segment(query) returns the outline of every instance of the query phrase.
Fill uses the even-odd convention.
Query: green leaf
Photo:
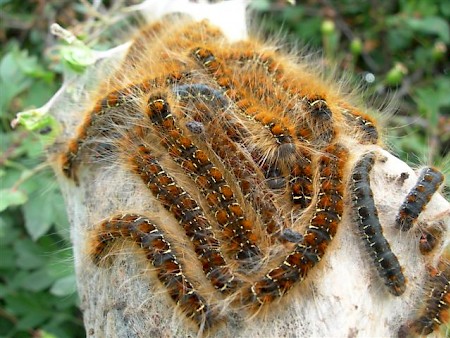
[[[69,67],[73,70],[77,72],[83,72],[87,66],[89,66],[95,63],[96,59],[95,55],[93,50],[82,44],[73,45],[67,46],[61,49],[61,55],[64,60]]]
[[[49,115],[47,110],[41,108],[39,109],[34,109],[18,113],[13,123],[15,124],[24,126],[28,130],[33,131],[37,131],[41,130],[48,129],[53,132],[55,137],[59,129],[60,129],[57,122],[53,116]]]
[[[34,242],[27,238],[20,241],[17,241],[14,245],[14,250],[17,254],[17,266],[22,269],[26,269],[26,270],[38,268],[44,265],[46,260],[45,257],[45,253],[38,244]]]
[[[16,324],[18,329],[25,330],[29,330],[39,326],[45,322],[48,318],[50,314],[37,311],[33,311],[24,315],[23,317],[19,318],[19,320],[17,324]]]
[[[11,227],[3,216],[0,220],[0,269],[9,269],[16,268],[16,254],[11,248],[11,243],[16,242],[19,236],[19,230]]]
[[[25,224],[27,231],[33,240],[37,240],[47,232],[50,228],[52,224],[53,220],[52,202],[54,201],[54,193],[47,193],[35,198],[30,200],[22,207],[24,212],[25,220]]]
[[[417,18],[407,18],[406,23],[410,28],[419,32],[430,34],[435,34],[439,36],[445,43],[450,43],[450,31],[449,24],[442,18],[433,16],[431,17],[427,17],[419,19]]]
[[[11,292],[8,287],[7,287],[2,283],[0,283],[0,298],[4,298],[5,296],[6,295],[10,293]]]
[[[30,195],[30,199],[22,208],[25,218],[25,224],[27,231],[35,241],[44,235],[52,225],[59,224],[59,227],[66,226],[65,232],[67,233],[68,225],[64,202],[60,192],[51,176],[46,173],[24,183],[23,188],[31,190],[36,189],[34,193]]]
[[[15,261],[16,263],[16,257],[15,253],[9,250],[1,249],[0,268],[1,269],[8,269],[15,268],[16,266]]]
[[[70,295],[76,292],[76,280],[75,275],[71,275],[67,276],[57,280],[52,286],[50,290],[51,293],[56,296],[65,296]]]
[[[32,80],[24,75],[19,66],[17,62],[17,51],[12,51],[4,56],[0,62],[0,86],[1,90],[0,101],[0,110],[5,111],[9,106],[12,99],[20,93],[32,85]]]
[[[15,84],[23,82],[27,78],[21,71],[17,61],[18,57],[18,51],[16,46],[13,50],[5,55],[0,62],[0,80],[8,84]],[[15,92],[16,93],[21,92],[16,87]]]
[[[415,92],[414,99],[419,107],[420,111],[426,114],[428,118],[436,118],[440,107],[449,106],[450,104],[450,97],[448,94],[448,89],[450,85],[450,79],[443,77],[437,77],[432,85],[424,87],[418,88]]]
[[[448,17],[450,16],[450,2],[446,1],[442,1],[441,6],[441,10],[442,14],[443,14]]]
[[[59,338],[53,334],[50,333],[45,331],[39,331],[39,337],[44,338]]]
[[[57,91],[60,85],[60,82],[54,82],[48,83],[42,80],[38,80],[33,83],[32,90],[27,91],[23,96],[23,107],[39,107],[45,105]]]
[[[55,302],[54,303],[54,307],[59,310],[63,310],[68,309],[73,306],[78,306],[79,302],[79,301],[77,293],[73,293],[62,297],[60,297],[53,296],[59,300]],[[60,299],[63,298],[65,302],[61,302]]]
[[[17,61],[20,68],[23,73],[30,77],[43,80],[49,83],[53,80],[54,76],[52,72],[45,70],[39,63],[35,56],[29,56],[27,51],[22,51],[20,54],[21,57],[18,58]]]
[[[54,277],[50,276],[47,270],[45,268],[29,273],[26,279],[22,280],[21,287],[26,290],[37,292],[42,291],[46,289],[51,286],[54,282]]]
[[[25,292],[9,294],[5,299],[5,309],[10,312],[14,314],[19,315],[30,313],[34,311],[43,313],[44,311],[48,311],[48,302],[44,302],[42,301],[49,298],[44,295],[40,295],[35,293]]]
[[[20,190],[6,189],[1,189],[0,192],[0,212],[11,206],[15,206],[24,204],[27,201],[28,197],[24,192]]]
[[[18,150],[20,149],[20,153],[26,156],[27,158],[32,159],[39,159],[39,161],[38,162],[34,161],[35,162],[27,161],[27,166],[32,167],[32,165],[36,165],[42,162],[44,151],[43,143],[39,141],[39,139],[34,135],[30,133],[29,135],[20,146]]]
[[[71,248],[67,248],[67,249],[59,251],[51,256],[50,260],[47,262],[46,267],[48,272],[57,279],[73,275],[75,274],[73,256]]]
[[[17,226],[17,220],[14,216],[9,213],[4,213],[0,219],[0,249],[6,248],[12,243],[17,241],[21,233],[20,229]]]

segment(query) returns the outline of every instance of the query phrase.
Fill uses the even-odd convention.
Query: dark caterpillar
[[[373,259],[379,274],[385,281],[385,283],[391,293],[396,296],[402,295],[406,288],[406,281],[397,258],[391,250],[390,246],[383,234],[383,231],[378,216],[378,212],[375,205],[372,191],[370,185],[370,173],[374,164],[375,158],[375,153],[367,153],[356,163],[351,176],[351,190],[353,207],[357,215],[358,227],[367,247],[369,253]]]
[[[444,178],[443,174],[434,168],[428,167],[422,171],[415,185],[408,194],[401,206],[396,219],[396,226],[402,230],[405,231],[409,230],[413,225],[432,197],[434,193],[436,193],[443,182]]]

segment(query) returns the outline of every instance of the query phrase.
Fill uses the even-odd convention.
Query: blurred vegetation
[[[48,33],[49,25],[54,22],[72,30],[81,39],[92,38],[92,32],[104,25],[109,15],[126,1],[95,2],[94,7],[85,2],[33,0],[25,2],[17,0],[0,0],[2,18],[0,62],[0,195],[0,337],[83,337],[82,316],[78,309],[68,223],[62,198],[53,175],[45,161],[44,147],[47,130],[43,128],[31,132],[21,127],[14,130],[9,126],[17,112],[41,106],[55,93],[62,83],[62,74],[66,66],[55,53],[56,39]],[[386,144],[400,157],[413,165],[436,164],[446,173],[449,183],[450,113],[450,86],[448,49],[450,41],[450,2],[446,0],[354,1],[308,0],[291,7],[284,1],[257,0],[252,3],[268,32],[288,31],[288,39],[300,41],[317,50],[323,50],[326,57],[342,69],[352,72],[368,94],[385,103],[396,93],[396,110],[386,123]]]

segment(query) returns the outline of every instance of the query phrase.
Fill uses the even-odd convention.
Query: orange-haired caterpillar
[[[421,236],[419,242],[419,249],[422,255],[427,255],[435,249],[437,245],[442,239],[443,235],[445,232],[445,230],[439,227],[431,227],[429,228],[423,229],[421,232]]]
[[[435,168],[424,168],[422,171],[415,185],[408,194],[400,208],[396,220],[396,226],[404,231],[410,230],[412,226],[433,196],[433,194],[437,192],[444,179],[444,175]]]
[[[197,255],[202,264],[204,273],[208,279],[210,279],[214,287],[222,292],[229,292],[234,290],[240,283],[235,277],[228,267],[219,247],[218,241],[215,236],[207,219],[194,199],[175,182],[164,170],[146,147],[141,145],[137,151],[138,153],[132,156],[130,160],[133,169],[147,185],[157,199],[159,199],[165,208],[172,212],[175,217],[183,228],[193,244]]]
[[[283,91],[287,93],[294,98],[301,98],[303,102],[303,109],[308,112],[313,119],[308,119],[297,121],[296,130],[297,137],[304,142],[308,142],[312,145],[330,142],[334,134],[333,129],[326,129],[329,124],[325,121],[331,119],[335,114],[339,118],[341,113],[347,123],[345,127],[352,131],[362,144],[377,144],[379,140],[379,133],[377,129],[375,120],[367,114],[362,113],[355,108],[343,102],[339,102],[334,111],[330,110],[325,99],[327,95],[322,88],[310,88],[313,81],[301,80],[292,72],[287,71],[289,64],[283,60],[279,60],[275,52],[259,51],[263,47],[252,41],[246,41],[239,44],[226,55],[231,59],[236,60],[244,65],[253,63],[264,70],[269,76],[270,81],[265,81],[264,86],[271,88],[263,93],[273,91],[276,95],[261,95],[261,99],[265,101],[269,107],[276,109]],[[285,109],[287,114],[293,114],[297,112],[295,108],[294,100],[289,100]],[[265,77],[260,71],[256,77],[258,82]]]
[[[330,142],[334,134],[332,128],[326,128],[331,126],[331,120],[332,112],[328,109],[326,114],[309,114],[314,113],[321,103],[316,106],[320,101],[327,103],[323,100],[315,96],[308,99],[309,92],[308,86],[296,85],[295,79],[289,78],[289,73],[284,70],[290,65],[274,60],[278,56],[274,53],[264,51],[265,47],[257,43],[248,41],[242,41],[231,47],[230,50],[221,50],[219,55],[222,59],[234,61],[251,74],[252,76],[245,77],[241,80],[244,85],[252,90],[252,95],[257,98],[276,115],[290,117],[294,127],[291,131],[291,137],[296,138],[302,143],[309,145],[324,145],[324,141]],[[285,103],[280,106],[280,102]]]
[[[377,144],[379,140],[379,133],[372,118],[366,114],[361,113],[351,109],[345,106],[347,108],[342,108],[342,113],[344,117],[349,125],[357,130],[362,132],[362,135],[360,137],[357,132],[356,135],[359,139],[361,143],[366,144]]]
[[[181,72],[175,72],[170,74],[144,81],[119,90],[115,90],[96,102],[93,109],[89,111],[84,120],[78,128],[77,135],[68,142],[67,151],[61,155],[61,164],[62,170],[65,176],[77,182],[78,180],[76,172],[80,158],[80,154],[84,147],[86,139],[94,136],[95,132],[93,129],[99,125],[99,117],[106,115],[113,109],[121,109],[130,115],[134,115],[134,112],[137,108],[133,106],[134,101],[136,96],[143,92],[147,92],[152,88],[157,88],[165,85],[177,83],[181,78],[187,75]]]
[[[328,145],[336,134],[332,123],[340,119],[340,110],[330,108],[327,99],[326,91],[314,81],[310,81],[311,74],[307,75],[306,79],[296,76],[296,72],[286,71],[291,65],[278,58],[275,52],[265,51],[264,47],[254,42],[247,41],[237,44],[229,53],[225,52],[220,57],[235,60],[247,67],[251,63],[256,64],[255,70],[259,76],[253,75],[252,80],[247,81],[247,85],[252,88],[267,87],[262,90],[256,90],[256,95],[277,115],[290,117],[293,124],[295,132],[291,131],[291,135],[295,134],[301,142],[306,142],[310,145],[321,147]],[[262,86],[255,86],[250,82],[255,80],[262,83]],[[278,101],[286,101],[285,106],[280,106]],[[272,95],[266,95],[270,90]],[[267,75],[269,80],[264,81]]]
[[[385,281],[385,283],[391,293],[396,296],[403,294],[406,288],[406,281],[397,258],[392,251],[388,242],[384,236],[383,231],[378,216],[378,212],[373,198],[373,194],[370,185],[370,173],[375,161],[375,154],[371,152],[364,155],[355,165],[351,177],[351,190],[353,206],[357,215],[358,227],[364,239],[370,255],[373,259],[379,274]]]
[[[292,202],[300,208],[303,209],[307,208],[311,203],[314,192],[313,178],[314,172],[311,155],[307,152],[303,150],[299,151],[300,155],[300,159],[294,163],[290,171],[289,180],[289,186],[290,184]]]
[[[168,149],[170,154],[178,164],[190,174],[203,193],[217,220],[223,229],[225,236],[230,239],[235,257],[247,264],[260,255],[260,251],[256,244],[256,237],[253,232],[252,225],[245,215],[224,175],[219,168],[213,165],[205,151],[198,148],[189,137],[185,136],[182,130],[177,126],[169,105],[165,99],[158,95],[149,97],[147,114],[161,136],[164,144]]]
[[[216,320],[215,316],[203,297],[196,291],[191,283],[184,274],[183,270],[171,245],[165,238],[164,235],[155,223],[146,217],[132,214],[124,214],[115,216],[102,222],[96,230],[97,232],[91,255],[93,260],[97,265],[101,264],[102,258],[109,243],[119,238],[129,239],[133,241],[141,247],[145,256],[151,263],[156,270],[159,281],[165,286],[170,297],[185,314],[189,318],[193,320],[198,326],[206,329],[210,328]]]
[[[106,114],[109,109],[119,107],[122,105],[126,104],[127,98],[127,89],[110,93],[105,97],[98,101],[78,129],[78,135],[69,142],[67,152],[62,155],[61,164],[63,173],[69,178],[73,178],[77,180],[75,171],[76,171],[77,162],[79,161],[79,154],[84,146],[84,141],[90,136],[92,124],[95,124],[100,116]]]
[[[187,122],[186,127],[194,134],[204,134],[200,136],[206,139],[212,150],[232,172],[238,181],[244,197],[252,202],[256,212],[260,215],[264,226],[269,234],[278,234],[280,230],[280,222],[275,219],[277,214],[276,207],[272,202],[269,191],[263,188],[261,169],[252,162],[250,156],[244,154],[242,147],[231,139],[229,134],[233,134],[236,142],[236,132],[229,123],[230,117],[226,112],[230,105],[229,101],[223,93],[205,84],[185,84],[176,86],[173,90],[185,116],[194,119]],[[265,170],[266,184],[270,189],[280,189],[284,187],[285,181],[277,167],[270,170]],[[260,186],[262,191],[255,189],[255,185]],[[191,105],[195,105],[195,110],[191,112]],[[186,113],[187,109],[191,114]],[[240,136],[239,141],[243,142]]]
[[[449,323],[450,317],[450,263],[447,259],[448,255],[444,253],[439,262],[437,268],[430,267],[429,277],[426,283],[426,288],[425,299],[421,299],[421,311],[414,319],[401,326],[398,333],[399,337],[406,337],[413,333],[420,335],[428,335],[436,331],[444,324]]]
[[[344,170],[348,156],[348,150],[340,144],[333,144],[325,149],[325,154],[319,158],[319,190],[316,208],[306,232],[294,249],[279,266],[271,270],[244,292],[244,302],[259,306],[269,303],[282,296],[287,292],[297,283],[303,280],[311,269],[321,260],[329,244],[335,235],[344,210],[343,200],[345,192]]]
[[[448,323],[450,314],[449,315],[450,299],[450,266],[448,262],[442,265],[441,269],[436,274],[431,276],[429,281],[430,289],[427,295],[425,303],[425,307],[421,315],[412,322],[412,327],[417,334],[427,335],[438,329],[438,327],[444,323]]]
[[[219,85],[225,89],[227,94],[236,101],[236,106],[242,111],[244,115],[260,123],[269,130],[275,139],[275,153],[271,156],[284,158],[289,157],[293,154],[295,149],[293,136],[293,128],[289,125],[287,120],[274,114],[258,104],[239,86],[233,78],[230,70],[226,68],[224,62],[218,60],[211,50],[203,47],[197,47],[192,52],[193,57],[215,78]]]

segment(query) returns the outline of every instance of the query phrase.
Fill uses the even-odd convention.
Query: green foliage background
[[[17,112],[43,105],[57,90],[62,82],[62,73],[67,70],[55,51],[58,43],[48,32],[49,24],[56,22],[78,33],[80,39],[86,39],[88,30],[108,23],[108,15],[123,5],[123,1],[108,1],[96,8],[97,16],[93,15],[92,8],[81,3],[69,1],[34,1],[0,0],[2,17],[0,35],[2,46],[0,53],[0,255],[0,337],[83,337],[82,315],[78,309],[68,223],[64,208],[64,204],[53,174],[45,162],[45,130],[32,132],[20,127],[14,130],[9,126]],[[444,171],[449,183],[450,113],[450,87],[448,50],[450,41],[450,2],[446,0],[352,1],[301,1],[293,7],[282,1],[261,0],[252,2],[257,15],[263,18],[263,30],[278,32],[281,28],[288,33],[288,40],[301,41],[316,50],[322,50],[328,60],[351,72],[369,94],[373,94],[375,101],[386,102],[393,93],[397,93],[397,110],[386,124],[386,144],[401,158],[414,165],[436,164]],[[90,21],[89,29],[82,25]]]

